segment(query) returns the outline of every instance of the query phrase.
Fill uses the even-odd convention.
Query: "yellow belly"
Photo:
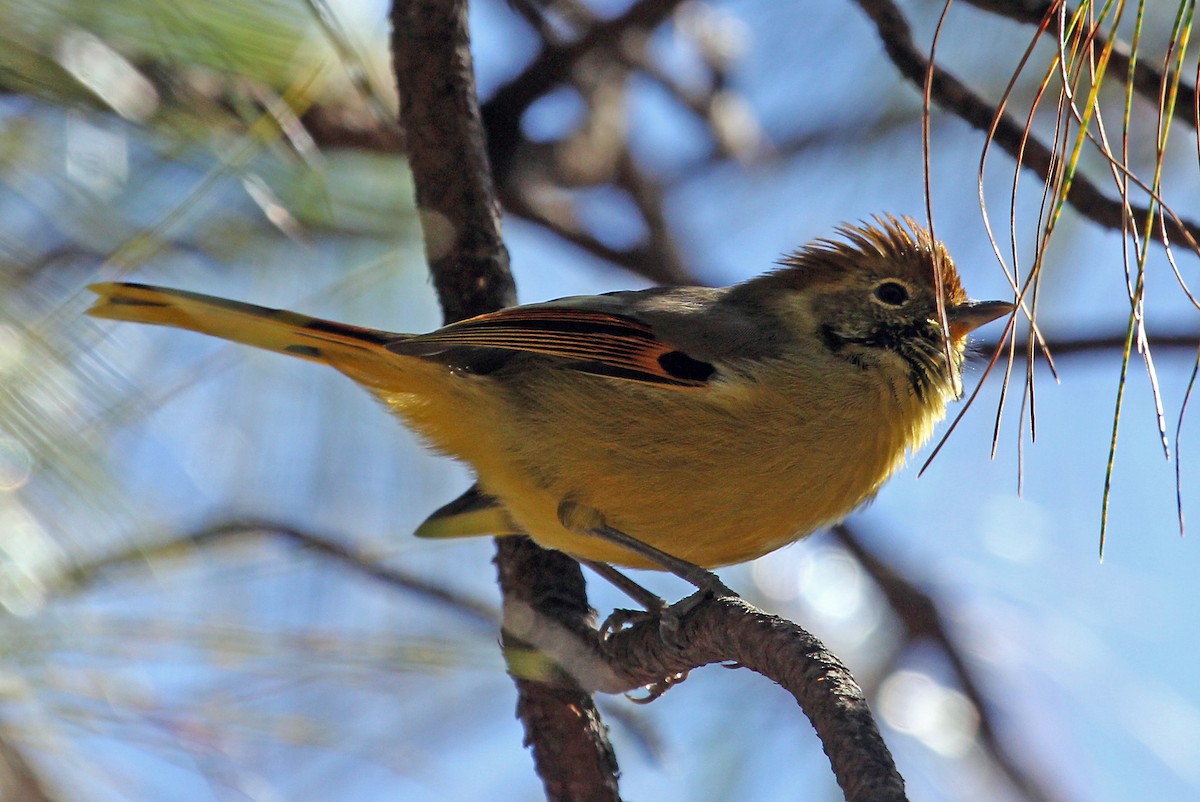
[[[434,447],[474,466],[483,489],[502,501],[514,522],[541,544],[579,557],[635,567],[652,567],[641,558],[596,537],[566,530],[559,521],[558,506],[566,499],[599,512],[609,525],[680,558],[709,568],[743,561],[772,551],[841,518],[869,498],[903,462],[907,450],[922,442],[945,407],[902,397],[876,378],[856,370],[846,376],[854,392],[831,397],[821,388],[829,386],[794,371],[777,380],[753,383],[731,381],[700,390],[662,389],[631,382],[573,374],[570,382],[554,381],[554,374],[500,383],[488,377],[446,377],[412,393],[376,392]]]

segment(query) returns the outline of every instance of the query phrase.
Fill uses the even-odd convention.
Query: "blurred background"
[[[184,333],[83,319],[89,282],[120,278],[159,283],[396,331],[425,331],[439,323],[394,114],[386,9],[380,1],[0,1],[0,798],[16,800],[539,800],[499,648],[492,543],[415,541],[412,529],[471,482],[463,468],[428,454],[370,398],[333,371]],[[913,800],[1180,800],[1200,798],[1199,548],[1180,520],[1200,516],[1197,416],[1182,415],[1200,340],[1200,315],[1182,282],[1197,283],[1197,257],[1175,236],[1173,256],[1153,241],[1139,272],[1132,239],[1066,207],[1042,256],[1036,319],[1056,358],[1059,381],[1036,359],[1036,439],[1031,442],[1025,351],[1019,348],[1001,421],[1002,360],[936,459],[918,479],[928,448],[840,533],[824,533],[721,576],[756,604],[807,626],[844,659],[867,690]],[[878,212],[925,217],[921,93],[890,61],[875,23],[893,10],[909,20],[916,52],[927,54],[942,5],[930,2],[532,2],[475,0],[471,20],[479,87],[521,301],[677,282],[732,283],[767,270],[782,253]],[[649,706],[603,698],[628,800],[840,799],[816,735],[787,694],[750,673],[707,667]],[[1028,277],[1049,209],[1040,179],[993,145],[979,183],[986,133],[934,105],[929,179],[934,221],[975,299],[1012,298],[1006,267]],[[954,4],[938,41],[937,61],[994,108],[1031,42],[1030,62],[1008,102],[1022,127],[1044,76],[1057,91],[1056,42],[996,3]],[[1160,163],[1161,195],[1183,219],[1200,217],[1195,109],[1162,124],[1153,93],[1129,101],[1129,162],[1148,183]],[[1191,4],[1158,3],[1117,26],[1150,68],[1175,63],[1194,99],[1196,56],[1186,48]],[[1119,150],[1126,89],[1115,77],[1100,90],[1108,132]],[[1152,373],[1137,354],[1121,369],[1132,310],[1156,347]],[[1052,98],[1034,116],[1033,132],[1071,161]],[[1123,387],[1103,562],[1097,560],[1107,464]],[[1078,168],[1120,204],[1109,166],[1087,147]],[[973,392],[1004,326],[988,327],[966,383]],[[674,579],[642,573],[636,578],[669,598],[686,592]],[[626,601],[596,580],[591,601],[602,613]],[[989,243],[979,199],[983,197],[1004,265]],[[1158,129],[1174,132],[1158,158]]]

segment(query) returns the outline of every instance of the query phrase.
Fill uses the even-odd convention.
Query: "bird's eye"
[[[884,281],[875,287],[874,293],[874,297],[885,305],[897,307],[902,306],[909,300],[910,296],[908,288],[903,284],[897,281]]]

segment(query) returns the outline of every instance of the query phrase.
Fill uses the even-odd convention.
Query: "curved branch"
[[[664,238],[620,248],[605,244],[584,230],[569,211],[539,209],[532,202],[536,193],[521,191],[502,185],[499,190],[506,212],[545,229],[549,233],[593,256],[659,285],[693,285],[701,283],[677,259],[663,258],[664,248],[673,248],[673,243],[666,245],[661,243],[669,242],[664,231]]]
[[[1021,765],[997,732],[991,710],[961,648],[948,629],[939,606],[931,596],[917,587],[912,581],[869,551],[846,524],[831,527],[831,533],[854,557],[879,588],[889,606],[908,632],[908,640],[925,639],[937,645],[950,665],[960,687],[979,714],[978,737],[996,765],[1014,786],[1031,802],[1057,802],[1057,798]]]
[[[708,664],[732,662],[765,676],[792,694],[816,730],[847,802],[901,802],[905,800],[904,783],[873,719],[862,692],[846,667],[813,636],[790,621],[768,614],[735,597],[702,600],[680,618],[678,632],[665,639],[659,620],[649,620],[615,633],[589,650],[580,647],[582,642],[558,633],[537,646],[555,656],[561,664],[571,666],[576,677],[605,692],[625,692],[648,685],[663,687],[663,680]]]

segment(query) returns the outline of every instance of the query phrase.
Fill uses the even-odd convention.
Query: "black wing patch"
[[[640,321],[620,315],[591,310],[547,306],[543,307],[516,307],[458,322],[433,332],[389,343],[386,347],[395,353],[418,356],[443,356],[453,364],[454,352],[463,350],[479,358],[469,360],[487,371],[488,360],[484,349],[531,353],[563,359],[571,368],[592,374],[679,388],[705,387],[718,370],[713,364],[694,358],[658,338],[652,329]]]

